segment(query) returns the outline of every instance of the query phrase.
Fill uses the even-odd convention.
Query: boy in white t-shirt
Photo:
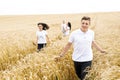
[[[102,53],[105,53],[105,51],[95,42],[94,37],[94,32],[92,30],[88,29],[90,24],[90,17],[86,17],[86,16],[82,18],[81,21],[81,27],[77,30],[72,32],[69,38],[69,40],[67,44],[59,56],[55,58],[57,60],[64,56],[65,54],[73,43],[73,46],[74,50],[72,55],[72,59],[74,63],[75,70],[77,75],[80,79],[80,80],[84,80],[86,75],[86,74],[89,72],[85,70],[89,68],[90,68],[92,63],[93,55],[92,50],[92,46],[93,46]]]
[[[36,33],[37,38],[36,42],[37,46],[38,51],[37,49],[38,52],[43,48],[46,46],[47,42],[47,39],[49,42],[49,38],[46,31],[47,29],[48,31],[49,27],[47,24],[43,23],[38,23],[38,27],[39,29]]]

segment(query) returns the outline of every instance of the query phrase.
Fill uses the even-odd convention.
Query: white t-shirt
[[[37,31],[36,34],[37,38],[38,36],[38,42],[36,43],[41,44],[47,43],[46,38],[47,32],[44,30],[40,31]]]
[[[70,37],[69,38],[69,42],[72,43],[73,43],[74,51],[72,55],[73,62],[74,61],[80,62],[91,61],[93,59],[92,46],[92,41],[94,41],[94,32],[93,31],[88,29],[89,30],[85,33],[80,30],[82,29],[79,29],[71,33]]]
[[[68,34],[69,36],[70,30],[70,29],[67,25],[67,29],[65,33],[63,34],[67,36]]]

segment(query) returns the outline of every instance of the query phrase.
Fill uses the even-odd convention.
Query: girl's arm
[[[38,41],[38,37],[36,35],[36,45]]]
[[[49,35],[46,35],[47,41],[50,42],[50,40],[48,36]]]

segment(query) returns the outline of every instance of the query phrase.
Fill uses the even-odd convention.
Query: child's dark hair
[[[68,22],[68,26],[70,29],[71,31],[71,24],[72,23]]]
[[[91,18],[86,16],[82,17],[81,21],[84,20],[92,21],[91,20]]]
[[[38,26],[41,25],[43,26],[43,30],[48,30],[49,28],[49,26],[45,23],[39,23],[37,24]]]

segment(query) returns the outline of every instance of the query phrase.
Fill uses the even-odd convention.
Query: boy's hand
[[[99,51],[102,53],[108,53],[104,50]]]
[[[55,59],[56,62],[60,61],[61,57],[62,56],[56,56]]]

